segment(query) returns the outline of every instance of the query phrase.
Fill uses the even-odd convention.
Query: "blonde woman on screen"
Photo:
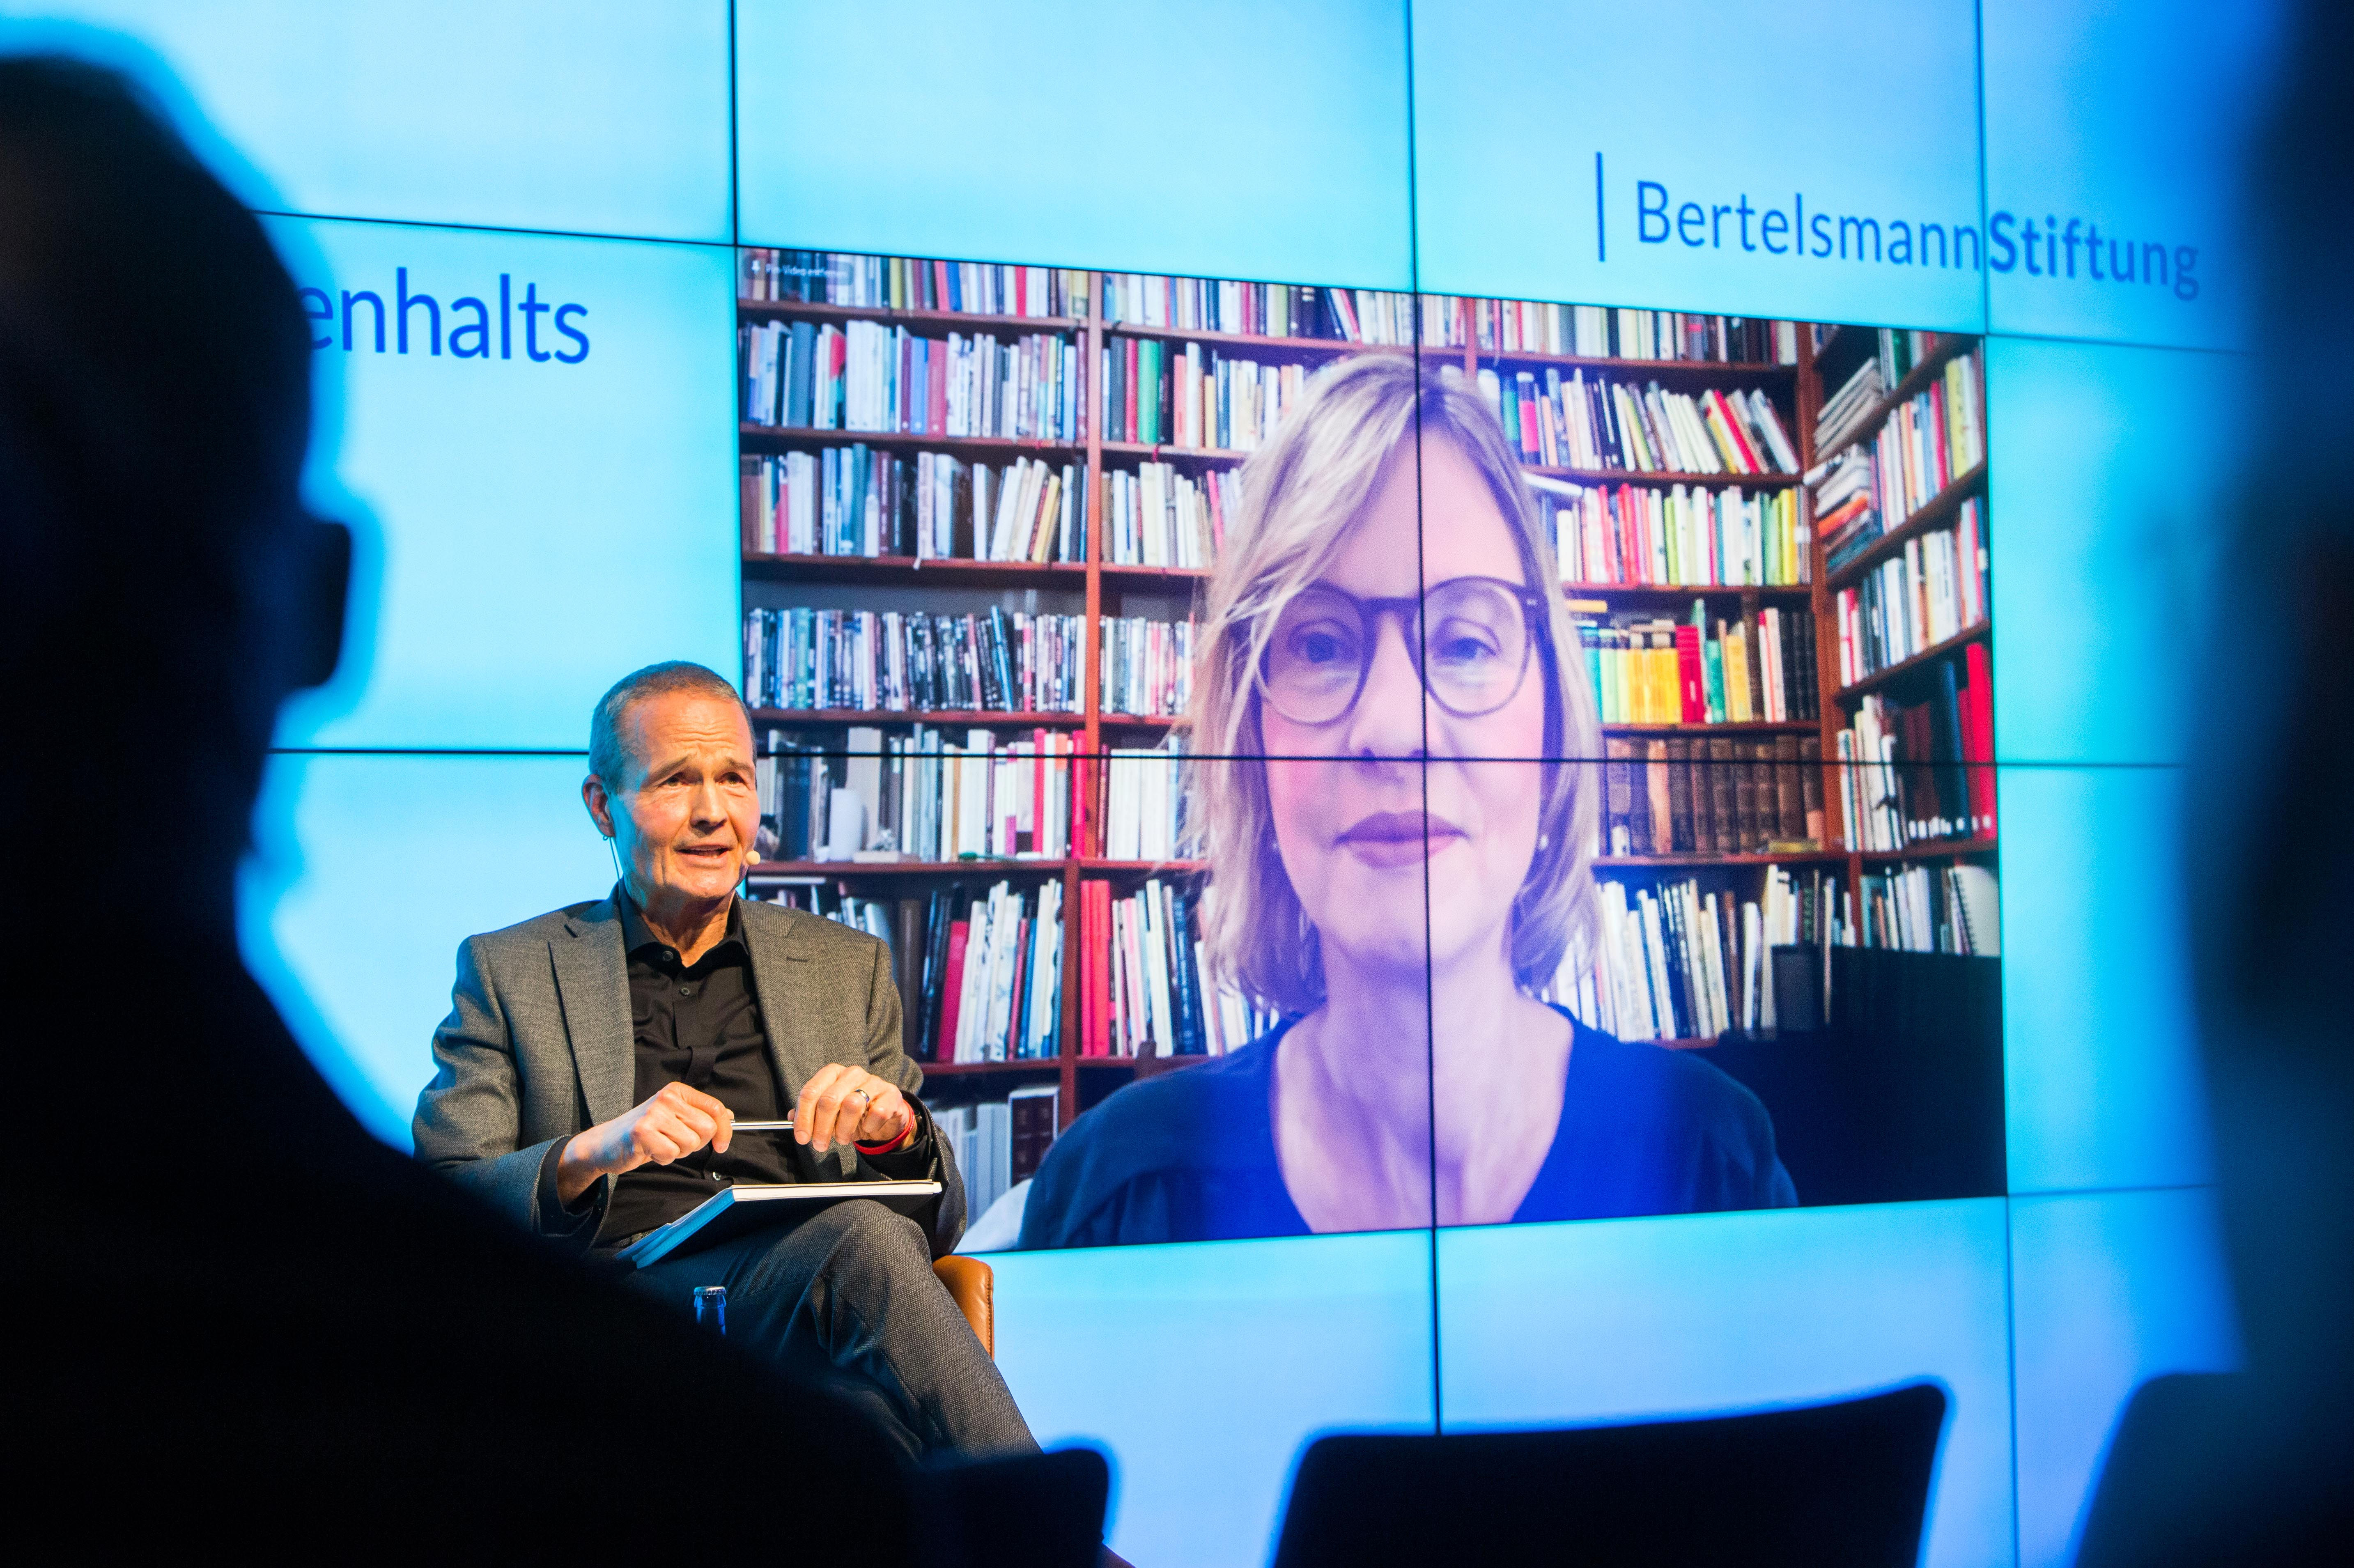
[[[1796,1202],[1764,1110],[1744,1088],[1690,1054],[1613,1040],[1536,998],[1571,944],[1587,940],[1601,749],[1594,701],[1575,652],[1551,550],[1497,420],[1475,397],[1397,356],[1363,355],[1328,372],[1244,472],[1244,502],[1213,578],[1193,686],[1191,814],[1217,890],[1206,931],[1215,970],[1286,1022],[1237,1052],[1122,1089],[1074,1124],[1044,1162],[1025,1208],[1023,1245],[1071,1246],[1777,1206]]]

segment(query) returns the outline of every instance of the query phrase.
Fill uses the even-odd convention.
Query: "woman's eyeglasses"
[[[1443,709],[1461,718],[1478,717],[1499,710],[1516,695],[1526,675],[1532,646],[1545,623],[1545,599],[1522,586],[1488,577],[1458,577],[1434,586],[1418,597],[1363,599],[1320,582],[1305,589],[1282,608],[1259,664],[1258,683],[1264,699],[1293,723],[1317,726],[1334,722],[1352,711],[1366,683],[1382,617],[1394,615],[1401,622],[1406,650],[1425,690]]]

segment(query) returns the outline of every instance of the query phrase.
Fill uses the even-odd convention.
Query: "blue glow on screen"
[[[1987,344],[1991,583],[1995,631],[1997,758],[2007,761],[2128,763],[2180,762],[2187,744],[2187,703],[2236,502],[2249,363],[2236,355],[1994,337]]]
[[[2285,7],[2272,0],[2231,5],[2053,5],[2035,0],[1983,0],[1985,149],[1990,226],[1997,236],[1988,306],[1992,330],[2200,346],[2241,344],[2252,283],[2236,202],[2245,137],[2271,80]],[[2044,231],[2056,217],[2062,243],[2056,254],[2045,249]],[[2088,239],[2099,229],[2102,248],[2069,250],[2068,237]],[[2131,265],[2132,281],[2118,281],[2115,263]]]
[[[405,0],[400,5],[325,5],[305,0],[48,0],[35,9],[69,26],[0,22],[0,48],[53,45],[127,68],[197,121],[198,145],[242,198],[264,210],[720,241],[729,239],[726,0],[672,0],[655,9],[620,0]]]
[[[1553,1426],[1661,1418],[1825,1402],[1927,1378],[1942,1383],[1951,1401],[1922,1561],[1937,1565],[2008,1561],[2012,1533],[2008,1349],[2004,1326],[2004,1202],[1976,1201],[1450,1230],[1437,1236],[1442,1406],[1447,1431]]]
[[[2007,1161],[2010,1192],[2186,1185],[2211,1179],[2203,1091],[2191,1013],[2179,866],[2181,775],[2172,768],[1999,768]]]
[[[741,227],[745,243],[1391,289],[1410,288],[1405,11],[1391,0],[1324,0],[1271,7],[1235,0],[1152,0],[1110,8],[1079,0],[1040,0],[1013,11],[931,1],[885,7],[742,0],[737,5]]]
[[[248,962],[323,1075],[375,1134],[405,1150],[416,1096],[431,1075],[430,1033],[448,1012],[458,947],[465,938],[606,894],[614,880],[609,856],[578,800],[586,758],[345,756],[275,757],[256,816],[257,847],[239,881],[240,941]]]
[[[1115,1550],[1139,1563],[1245,1564],[1264,1560],[1273,1540],[1288,1476],[1310,1438],[1326,1430],[1432,1430],[1430,1234],[1408,1233],[994,1255],[998,1363],[1043,1446],[1093,1443],[1114,1458],[1116,1514],[1108,1538]]]
[[[1982,311],[1979,275],[1965,267],[1893,263],[1892,222],[1936,224],[1946,247],[1954,226],[1976,227],[1979,209],[1973,6],[1965,0],[1921,0],[1897,5],[1850,0],[1804,9],[1683,0],[1638,6],[1532,6],[1509,0],[1455,0],[1414,5],[1418,257],[1423,288],[1433,291],[1978,331]],[[1801,207],[1808,235],[1823,216],[1829,260],[1794,252],[1790,229]],[[1781,214],[1780,255],[1755,216],[1744,249],[1739,203]],[[1846,236],[1852,252],[1880,254],[1880,262],[1840,259],[1840,216],[1874,220],[1870,240],[1859,222]],[[1688,202],[1700,220],[1679,229]]]
[[[584,747],[589,706],[620,673],[659,659],[691,658],[735,674],[739,537],[734,416],[732,260],[723,249],[279,218],[271,221],[314,315],[315,364],[340,414],[313,447],[315,502],[361,524],[359,609],[345,667],[331,687],[290,707],[278,732],[285,746]],[[408,310],[407,353],[401,333],[403,285],[437,302]],[[478,341],[461,299],[480,300],[490,331]],[[386,346],[376,352],[376,308],[345,292],[381,299]],[[445,353],[429,353],[437,310]],[[525,316],[532,298],[558,308]]]
[[[2236,1334],[2210,1192],[2195,1190],[2018,1198],[2011,1208],[2020,1568],[2061,1568],[2073,1560],[2085,1502],[2115,1426],[2133,1392],[2150,1378],[2171,1372],[2226,1371],[2237,1364]]]

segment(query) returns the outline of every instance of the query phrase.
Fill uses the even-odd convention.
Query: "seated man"
[[[883,943],[816,916],[737,897],[758,819],[753,741],[745,707],[726,680],[703,666],[673,662],[627,675],[595,707],[583,800],[622,868],[612,894],[464,942],[451,1011],[434,1036],[437,1075],[421,1095],[413,1125],[417,1155],[537,1235],[601,1256],[696,1206],[725,1183],[932,1178],[944,1191],[917,1223],[871,1201],[851,1201],[629,1273],[627,1282],[684,1311],[696,1287],[726,1287],[729,1337],[791,1369],[875,1393],[910,1453],[1031,1453],[1036,1446],[995,1365],[930,1267],[962,1233],[966,1199],[954,1160],[916,1098],[922,1074],[901,1051],[901,1009]],[[734,1134],[734,1121],[790,1116],[792,1132]]]

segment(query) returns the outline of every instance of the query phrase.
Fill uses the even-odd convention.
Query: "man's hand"
[[[800,1097],[794,1115],[796,1140],[822,1154],[834,1142],[887,1143],[912,1125],[915,1114],[896,1085],[861,1068],[831,1064],[811,1076]]]
[[[585,1130],[569,1140],[559,1154],[557,1177],[558,1198],[568,1206],[601,1176],[623,1174],[647,1163],[668,1164],[709,1144],[716,1152],[726,1152],[732,1138],[733,1116],[721,1101],[682,1083],[673,1081],[620,1117]]]

